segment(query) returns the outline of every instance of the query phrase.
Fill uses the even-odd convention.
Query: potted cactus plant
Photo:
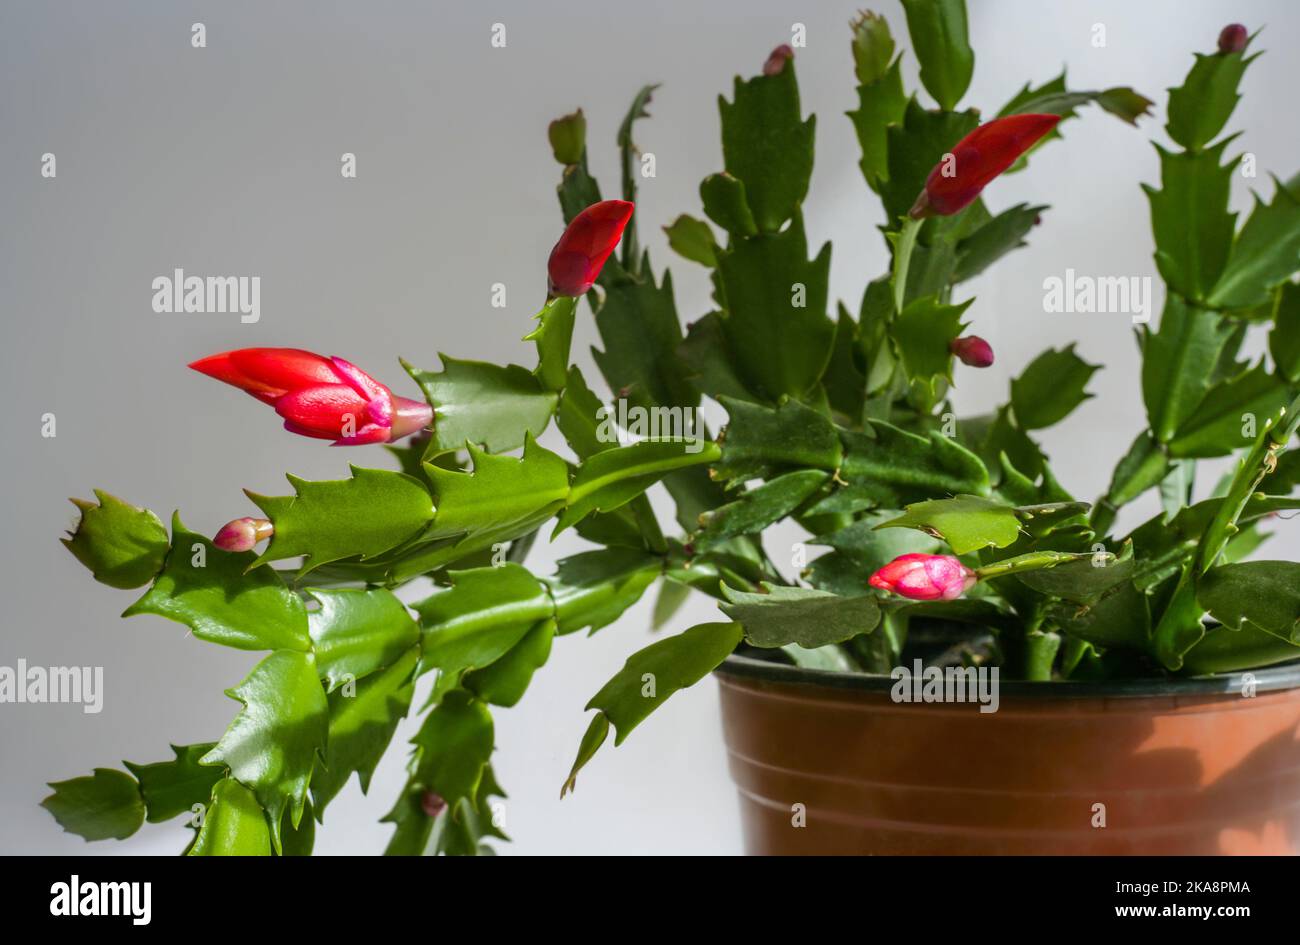
[[[1300,181],[1277,182],[1239,225],[1227,208],[1234,164],[1225,135],[1253,37],[1234,24],[1170,94],[1159,185],[1146,187],[1166,303],[1157,323],[1138,328],[1148,420],[1097,502],[1078,501],[1034,438],[1080,405],[1096,367],[1070,348],[1046,351],[1012,381],[1008,403],[990,416],[959,417],[953,399],[961,374],[993,363],[964,283],[1021,246],[1049,208],[1024,204],[993,210],[998,176],[1019,171],[1088,106],[1135,124],[1152,103],[1128,87],[1071,91],[1063,78],[1025,87],[990,117],[960,106],[974,66],[961,0],[903,0],[923,91],[905,89],[894,37],[883,18],[864,13],[850,33],[859,104],[852,113],[866,185],[879,197],[891,264],[851,306],[829,300],[829,245],[812,252],[802,211],[812,168],[815,124],[800,102],[793,49],[780,46],[720,104],[723,169],[700,184],[701,210],[665,228],[670,248],[710,271],[714,309],[682,328],[668,271],[657,273],[636,231],[636,130],[654,87],[641,89],[616,136],[623,165],[621,199],[606,199],[590,173],[581,111],[550,124],[565,230],[548,258],[549,294],[534,324],[535,367],[446,359],[436,371],[402,362],[423,398],[407,398],[349,362],[294,349],[240,349],[190,365],[271,405],[291,432],[388,452],[395,468],[356,467],[336,482],[289,478],[289,495],[248,494],[259,513],[234,520],[211,539],[101,492],[65,543],[102,583],[143,593],[125,612],[167,616],[209,643],[268,653],[230,694],[243,708],[214,742],[173,748],[175,758],[55,782],[44,804],[64,827],[89,839],[129,836],[144,822],[191,817],[190,854],[307,854],[322,812],[355,772],[363,788],[429,676],[404,788],[392,807],[390,854],[479,854],[504,837],[492,805],[503,794],[492,769],[494,707],[515,706],[559,635],[604,628],[657,584],[662,623],[691,592],[717,599],[716,621],[667,631],[595,692],[566,791],[613,733],[616,745],[672,694],[715,673],[749,849],[754,852],[1294,852],[1300,842],[1300,563],[1251,559],[1267,517],[1299,507],[1300,464],[1286,451],[1300,421]],[[604,346],[593,355],[614,400],[598,397],[569,351],[584,297]],[[572,530],[592,545],[545,576],[527,566],[532,538]],[[1233,455],[1235,468],[1202,501],[1191,501],[1197,460]],[[791,563],[764,548],[764,531],[790,519],[808,534]],[[1122,507],[1158,489],[1163,512],[1128,532],[1114,527]],[[676,523],[660,522],[646,494],[662,485],[675,501]],[[1251,332],[1267,333],[1269,355],[1253,365],[1239,359]],[[703,397],[722,405],[728,420],[716,433],[698,420]],[[396,593],[418,578],[432,578],[434,593],[408,604]],[[537,440],[554,423],[566,447],[558,453]]]

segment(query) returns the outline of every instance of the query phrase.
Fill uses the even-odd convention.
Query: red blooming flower
[[[354,445],[393,441],[431,425],[434,411],[425,403],[394,395],[391,390],[345,360],[336,357],[328,358],[303,350],[287,348],[249,348],[217,354],[190,363],[191,368],[232,385],[273,406],[284,421],[285,430],[307,436],[334,440],[336,445]]]
[[[961,139],[930,173],[923,190],[909,214],[914,218],[953,215],[974,201],[985,186],[1014,163],[1020,156],[1057,125],[1061,116],[1046,114],[1019,114],[992,120],[978,127]]]
[[[596,281],[604,264],[618,243],[634,209],[633,203],[621,200],[607,200],[589,206],[572,220],[552,250],[548,262],[549,289],[552,295],[578,297],[586,293]]]
[[[984,339],[978,336],[971,335],[954,339],[949,346],[952,353],[967,366],[982,368],[991,366],[994,362],[994,354],[990,344]]]
[[[897,557],[874,573],[869,580],[870,586],[914,600],[951,600],[960,596],[978,580],[977,575],[954,556],[913,553]]]

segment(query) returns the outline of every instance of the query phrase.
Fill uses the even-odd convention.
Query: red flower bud
[[[421,797],[421,807],[424,813],[430,818],[436,818],[447,806],[444,798],[432,791],[425,791]]]
[[[793,50],[788,44],[782,44],[773,50],[763,65],[762,74],[766,76],[778,75],[783,71],[787,60],[792,59],[794,55]]]
[[[978,580],[977,575],[954,556],[913,553],[899,556],[874,573],[869,580],[870,586],[914,600],[951,600],[960,596]]]
[[[251,550],[258,542],[272,537],[275,529],[269,520],[249,517],[244,517],[232,521],[223,526],[214,538],[213,543],[219,549],[230,552],[243,552]]]
[[[930,172],[923,190],[910,212],[910,217],[946,216],[956,213],[974,201],[985,186],[1014,163],[1019,157],[1056,126],[1061,116],[1046,114],[1019,114],[991,120],[975,129],[959,141]]]
[[[634,209],[633,203],[620,200],[607,200],[589,206],[572,220],[550,254],[548,265],[549,287],[551,295],[578,297],[586,293],[596,281],[604,264],[618,243]]]
[[[335,446],[394,441],[431,425],[434,411],[425,403],[394,395],[391,390],[342,358],[327,358],[295,348],[249,348],[218,354],[192,362],[189,367],[239,388],[275,408],[289,431],[310,437],[335,440]]]
[[[1218,38],[1218,49],[1221,54],[1237,53],[1245,49],[1249,39],[1248,31],[1244,25],[1234,23],[1224,27]]]
[[[982,368],[991,366],[994,362],[994,353],[988,342],[979,336],[972,335],[954,339],[950,344],[950,351],[963,363],[968,366]]]

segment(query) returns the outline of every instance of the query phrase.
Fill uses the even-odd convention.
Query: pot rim
[[[999,695],[1051,699],[1138,698],[1241,694],[1248,675],[1253,677],[1255,692],[1266,692],[1300,688],[1300,660],[1269,667],[1230,673],[1189,677],[1147,678],[1098,681],[1056,681],[998,680]],[[896,684],[893,676],[813,669],[731,654],[713,671],[718,676],[756,679],[838,690],[887,692]]]

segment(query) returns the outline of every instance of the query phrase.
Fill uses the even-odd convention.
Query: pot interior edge
[[[1253,677],[1254,691],[1263,692],[1300,688],[1300,661],[1255,670],[1206,676],[1095,681],[1063,681],[1039,682],[1020,680],[999,681],[999,692],[1005,696],[1072,699],[1129,697],[1140,698],[1199,695],[1240,695],[1247,683],[1247,676]],[[731,654],[714,671],[716,675],[758,679],[832,689],[877,692],[887,691],[897,682],[892,676],[811,669]]]

